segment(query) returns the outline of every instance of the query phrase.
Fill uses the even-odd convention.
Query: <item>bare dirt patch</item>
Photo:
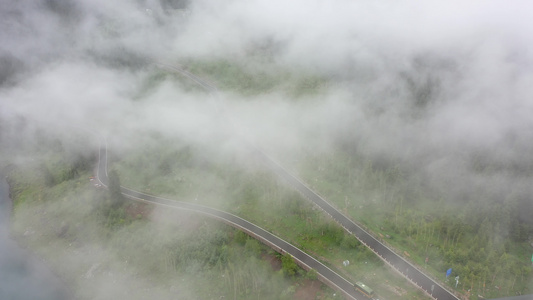
[[[136,218],[147,218],[153,210],[153,206],[144,203],[134,202],[132,203],[127,205],[125,209],[126,213],[131,217]]]
[[[281,261],[279,258],[274,255],[264,253],[264,254],[261,255],[263,259],[269,262],[271,266],[274,271],[278,271],[282,269]]]
[[[312,280],[306,279],[308,280],[303,281],[297,288],[294,294],[294,299],[298,300],[321,299],[321,293],[322,295],[321,287],[322,283],[320,281],[316,280]]]

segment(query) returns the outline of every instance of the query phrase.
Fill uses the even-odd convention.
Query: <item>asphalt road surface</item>
[[[243,231],[267,245],[282,254],[287,253],[291,255],[300,266],[307,270],[314,269],[317,273],[319,279],[327,285],[340,292],[349,299],[355,299],[360,300],[368,298],[354,288],[353,284],[320,262],[296,247],[262,228],[235,215],[209,207],[192,203],[173,200],[159,197],[147,194],[122,187],[121,190],[124,195],[135,200],[178,209],[191,211],[196,213],[200,213],[219,220],[227,224]],[[108,186],[107,167],[107,147],[101,147],[99,154],[99,159],[97,171],[97,178],[103,186]]]
[[[328,214],[346,230],[354,236],[388,264],[418,287],[436,300],[459,300],[456,296],[404,259],[337,210],[323,198],[313,191],[299,179],[290,173],[278,163],[261,150],[250,144],[251,147],[276,174],[287,182],[305,197],[314,203]],[[356,299],[367,299],[352,287],[353,285],[300,250],[257,226],[231,214],[206,207],[184,202],[180,202],[149,195],[123,188],[123,194],[135,199],[172,207],[191,210],[209,215],[245,231],[268,244],[279,245],[280,250],[291,254],[303,267],[314,268],[319,274],[319,278],[327,284],[343,292],[347,296]],[[210,92],[216,94],[219,90],[214,85],[198,77],[179,66],[174,66],[161,63],[153,63],[159,67],[178,72],[189,78]],[[107,186],[107,176],[99,176],[105,174],[107,148],[100,149],[100,157],[106,159],[99,159],[98,178],[103,184]]]
[[[434,298],[440,300],[458,300],[458,298],[450,292],[416,268],[404,259],[371,235],[340,212],[296,177],[290,173],[274,160],[260,150],[256,149],[257,153],[262,156],[265,162],[271,169],[275,173],[289,183],[295,189],[322,209],[328,214],[346,230],[369,248],[388,264],[395,269],[414,284],[426,292]]]
[[[311,189],[295,176],[291,174],[284,168],[260,149],[256,148],[254,145],[250,145],[264,161],[277,175],[285,180],[293,187],[327,213],[346,230],[368,247],[389,265],[413,283],[435,299],[440,300],[459,300],[456,296],[445,288],[412,265],[402,257],[394,252],[344,215]],[[173,71],[179,72],[197,83],[211,93],[216,94],[218,90],[216,86],[198,77],[179,66],[173,66],[161,63],[155,63],[160,67]]]

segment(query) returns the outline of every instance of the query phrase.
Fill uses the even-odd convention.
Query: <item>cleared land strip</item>
[[[155,196],[136,191],[125,187],[121,187],[122,193],[127,197],[134,200],[145,202],[177,209],[190,211],[203,214],[223,222],[244,232],[282,254],[289,253],[301,267],[308,271],[312,269],[316,271],[318,279],[334,289],[340,292],[348,299],[367,299],[364,295],[354,288],[353,284],[311,256],[289,243],[260,227],[233,214],[205,206],[192,203],[173,200]],[[97,178],[103,186],[108,186],[107,167],[107,147],[102,147],[99,152],[99,159],[97,173]]]

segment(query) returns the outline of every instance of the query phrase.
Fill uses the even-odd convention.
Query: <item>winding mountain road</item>
[[[121,187],[122,194],[131,199],[139,201],[182,210],[186,210],[205,215],[218,220],[242,231],[264,243],[276,251],[283,254],[287,253],[291,255],[298,264],[303,268],[307,270],[314,269],[317,273],[318,279],[334,289],[340,292],[348,299],[362,300],[367,298],[357,290],[355,289],[353,284],[311,256],[291,244],[260,227],[235,215],[209,207],[188,202],[178,201],[147,194],[124,187]],[[103,186],[107,187],[109,182],[107,174],[107,146],[100,148],[97,172],[97,179]]]
[[[296,176],[292,174],[260,149],[250,144],[251,149],[257,153],[268,167],[276,174],[304,196],[327,213],[348,232],[353,235],[390,266],[434,299],[439,300],[459,300],[456,296],[385,245],[339,211],[323,198],[311,189]],[[122,193],[128,197],[136,200],[179,209],[188,210],[210,216],[245,232],[281,253],[288,253],[293,256],[296,262],[306,270],[313,269],[317,271],[318,277],[321,281],[344,294],[349,299],[368,299],[354,288],[353,284],[304,252],[289,243],[265,230],[260,227],[232,214],[208,207],[187,202],[176,201],[147,194],[122,187]],[[212,84],[178,66],[174,66],[162,63],[154,63],[154,65],[174,72],[178,72],[192,80],[215,96],[219,90]],[[100,148],[97,178],[106,187],[108,183],[107,172],[107,147]]]
[[[352,234],[390,266],[434,299],[439,300],[459,300],[456,296],[437,282],[382,243],[342,213],[311,189],[296,176],[292,174],[267,154],[255,146],[248,143],[249,145],[272,171],[287,182],[305,197],[323,210],[328,214],[348,232]],[[162,63],[154,63],[159,67],[172,71],[179,72],[206,89],[212,94],[218,94],[218,89],[214,85],[179,66],[174,66]]]

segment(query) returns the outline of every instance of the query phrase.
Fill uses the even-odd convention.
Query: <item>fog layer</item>
[[[188,142],[237,151],[243,145],[237,141],[243,136],[280,157],[296,157],[303,151],[327,152],[343,144],[349,153],[356,153],[385,166],[399,165],[425,180],[432,189],[445,192],[458,204],[473,193],[485,193],[488,201],[500,201],[513,192],[523,199],[530,199],[531,191],[529,185],[533,162],[529,154],[533,149],[533,103],[532,99],[533,65],[532,41],[533,13],[527,3],[504,3],[500,1],[428,1],[289,1],[239,0],[159,1],[59,1],[0,1],[0,144],[7,149],[44,134],[55,137],[90,131],[112,137],[114,149],[131,149],[144,143],[143,132],[154,132]],[[237,90],[221,90],[218,95],[211,95],[176,82],[168,77],[156,82],[149,79],[161,70],[152,63],[161,62],[189,67],[188,63],[208,64],[222,61],[237,65],[250,74],[298,73],[319,78],[325,83],[319,93],[296,97],[275,87],[258,95],[243,94]],[[529,218],[530,205],[520,218]],[[95,149],[77,149],[86,153]]]

